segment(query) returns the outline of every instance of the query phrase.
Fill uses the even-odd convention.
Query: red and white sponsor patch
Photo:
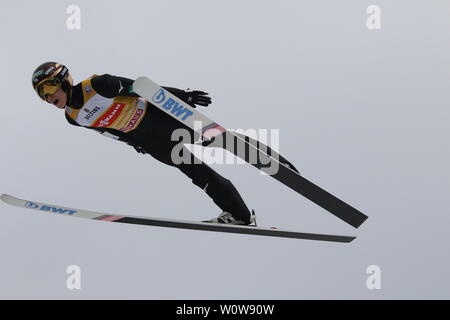
[[[114,103],[105,114],[104,114],[98,119],[95,122],[92,126],[95,127],[105,127],[111,124],[115,121],[122,111],[125,106],[125,104],[121,103]]]
[[[134,129],[134,128],[142,115],[144,111],[145,110],[139,109],[137,109],[133,116],[128,123],[125,128],[119,129],[122,131],[126,132],[130,130]]]

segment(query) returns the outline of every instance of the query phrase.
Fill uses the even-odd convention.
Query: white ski
[[[132,224],[183,229],[231,233],[251,235],[269,236],[276,237],[302,239],[348,243],[355,239],[355,237],[347,236],[304,233],[285,230],[252,226],[233,225],[209,223],[166,219],[123,215],[113,215],[111,214],[65,207],[44,203],[20,199],[3,193],[0,197],[3,202],[18,207],[32,209],[43,212],[96,220]]]
[[[191,129],[207,141],[213,141],[207,146],[217,146],[212,139],[221,135],[224,137],[223,141],[231,140],[235,142],[230,145],[219,144],[219,146],[224,148],[285,185],[356,228],[358,228],[368,217],[361,212],[302,176],[292,164],[280,155],[272,150],[270,156],[267,152],[267,148],[260,149],[257,145],[264,146],[257,141],[231,131],[226,129],[180,99],[171,93],[164,89],[147,77],[140,77],[133,82],[133,91],[141,96],[157,107],[176,119]],[[247,149],[252,153],[257,154],[258,161],[254,162],[247,160],[246,152],[240,152]],[[202,126],[195,126],[199,121]]]

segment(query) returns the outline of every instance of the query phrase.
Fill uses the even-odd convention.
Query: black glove
[[[190,105],[195,108],[197,104],[198,105],[206,107],[211,103],[211,99],[206,92],[194,90],[195,91],[185,91],[186,95],[186,102]],[[186,89],[189,90],[191,89]]]

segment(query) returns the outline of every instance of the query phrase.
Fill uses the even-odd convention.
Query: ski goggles
[[[41,83],[36,86],[36,91],[42,100],[46,100],[47,95],[51,95],[56,93],[61,87],[61,83],[59,79],[55,78],[48,78],[50,79],[46,79]]]

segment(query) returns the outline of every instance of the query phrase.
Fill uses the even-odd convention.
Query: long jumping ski
[[[212,142],[206,146],[213,147],[221,147],[231,152],[305,197],[354,227],[358,228],[368,217],[358,210],[321,188],[302,176],[292,164],[272,150],[268,151],[268,148],[259,148],[258,141],[247,138],[230,130],[227,130],[169,92],[165,90],[147,77],[140,77],[133,82],[133,91],[196,132],[203,139]],[[252,152],[257,155],[257,161],[248,161],[248,154]],[[201,123],[200,128],[196,123]],[[242,152],[242,150],[247,150],[247,152]]]
[[[2,201],[10,205],[25,208],[37,210],[43,212],[52,213],[88,219],[121,223],[161,227],[207,231],[229,233],[234,233],[250,235],[268,236],[275,237],[314,240],[335,242],[348,243],[354,240],[357,237],[306,233],[270,228],[263,228],[254,226],[236,225],[221,224],[164,219],[123,215],[114,215],[110,214],[64,207],[45,203],[23,200],[3,193],[0,197]]]

